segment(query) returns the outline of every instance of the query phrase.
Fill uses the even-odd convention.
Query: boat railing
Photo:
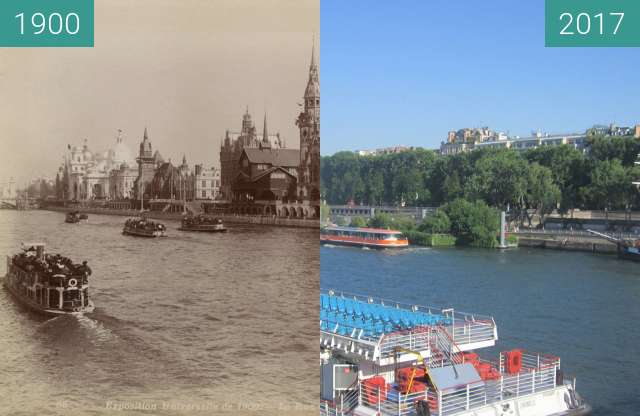
[[[332,290],[321,290],[321,292],[330,296],[334,296],[351,299],[368,303],[378,304],[383,306],[392,307],[418,312],[422,312],[431,315],[443,315],[448,318],[452,318],[454,321],[473,322],[479,322],[486,321],[495,323],[491,316],[485,315],[468,313],[459,311],[452,308],[445,308],[430,306],[404,303],[382,298],[368,296],[347,292]]]
[[[459,344],[471,344],[496,339],[495,322],[493,319],[475,319],[473,320],[462,321],[460,320],[454,321],[450,330],[452,340]]]
[[[508,374],[503,372],[504,366],[504,358],[502,353],[499,362],[483,361],[495,364],[500,364],[500,377],[492,380],[486,380],[482,383],[471,384],[443,390],[438,392],[438,408],[436,412],[432,412],[432,416],[447,416],[470,410],[506,399],[527,395],[555,388],[558,380],[556,375],[559,370],[560,362],[559,358],[548,355],[524,352],[522,356],[523,367],[517,374]]]
[[[320,405],[320,416],[343,416],[350,415],[352,410],[359,404],[359,380],[356,380],[348,389],[339,392],[338,396],[333,401],[325,400],[321,400]]]
[[[378,342],[380,356],[391,356],[399,349],[415,351],[425,351],[429,349],[432,336],[429,328],[417,327],[412,330],[395,332],[383,335]]]
[[[380,415],[392,415],[403,416],[416,414],[416,403],[420,401],[428,401],[428,394],[427,390],[404,394],[389,388],[389,385],[383,387],[370,385],[370,384],[359,382],[359,404],[374,410]]]
[[[416,414],[416,403],[424,400],[429,407],[431,416],[453,416],[507,399],[523,396],[552,389],[564,383],[562,379],[557,376],[560,364],[559,358],[542,354],[528,353],[523,353],[523,367],[517,374],[510,374],[501,372],[499,377],[491,380],[485,380],[441,390],[436,390],[428,388],[424,391],[414,393],[404,394],[390,388],[375,386],[361,381],[359,387],[359,403],[376,411],[380,415],[395,415],[400,416]],[[499,361],[494,362],[481,360],[499,366]],[[332,413],[338,415],[341,413]]]

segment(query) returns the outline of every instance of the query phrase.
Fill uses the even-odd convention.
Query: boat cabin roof
[[[401,234],[402,232],[397,230],[393,230],[376,228],[369,228],[361,227],[363,228],[353,227],[326,227],[326,230],[331,231],[357,232],[369,233],[384,234]]]
[[[26,251],[28,251],[33,248],[34,249],[38,248],[39,247],[45,247],[45,243],[37,242],[23,242],[21,246],[22,249]]]

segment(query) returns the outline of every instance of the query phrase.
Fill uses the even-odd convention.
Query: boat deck
[[[455,344],[455,348],[462,351],[493,346],[498,338],[495,322],[491,317],[458,312],[451,309],[444,309],[415,305],[405,305],[391,301],[329,291],[320,295],[320,320],[321,346],[330,349],[340,349],[348,353],[360,355],[369,360],[378,361],[380,365],[402,357],[395,356],[398,349],[417,351],[425,357],[430,357],[435,342]]]

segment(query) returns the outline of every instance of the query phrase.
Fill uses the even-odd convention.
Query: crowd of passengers
[[[165,230],[165,226],[163,224],[148,220],[139,218],[134,218],[126,220],[125,225],[128,228],[132,228],[142,230],[157,231],[161,231]]]
[[[195,216],[191,216],[183,218],[183,225],[213,225],[222,224],[222,219],[216,218],[201,214]]]
[[[89,276],[93,272],[85,260],[81,264],[75,263],[67,257],[57,254],[54,255],[46,253],[42,259],[37,257],[35,248],[29,248],[23,252],[13,256],[12,263],[21,269],[27,272],[35,272],[42,276],[42,281],[47,281],[49,277],[59,274],[76,277],[82,279],[82,283],[86,284]]]

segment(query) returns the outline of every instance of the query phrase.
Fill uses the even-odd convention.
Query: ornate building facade
[[[314,46],[312,53],[308,80],[304,96],[304,109],[299,116],[296,123],[300,130],[300,165],[298,170],[297,189],[299,200],[305,205],[304,210],[306,216],[312,216],[319,219],[320,195],[320,96],[319,69],[316,60]]]
[[[158,151],[153,152],[151,141],[149,140],[147,128],[145,127],[142,141],[139,147],[139,153],[136,161],[138,165],[137,173],[137,177],[134,183],[133,190],[134,197],[137,201],[141,197],[140,192],[146,200],[150,198],[152,194],[151,185],[157,170],[164,161],[162,157]]]
[[[95,153],[90,150],[86,139],[82,147],[73,146],[69,145],[64,158],[64,163],[58,173],[57,181],[62,189],[58,190],[58,195],[67,200],[82,200],[126,198],[131,196],[131,183],[136,176],[135,162],[129,149],[124,142],[121,131],[118,131],[115,146],[101,153]]]
[[[231,201],[233,183],[239,171],[238,164],[243,148],[252,148],[269,147],[274,149],[283,148],[287,148],[279,133],[272,135],[268,134],[267,129],[267,119],[265,114],[262,140],[258,135],[251,116],[247,107],[242,119],[242,127],[240,132],[232,132],[227,129],[220,151],[220,168],[221,166],[220,178],[221,182],[220,187],[221,198]]]

